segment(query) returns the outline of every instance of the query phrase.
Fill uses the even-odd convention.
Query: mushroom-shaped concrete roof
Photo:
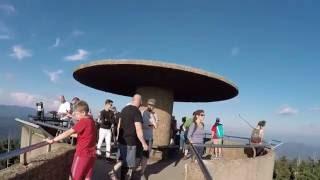
[[[229,99],[235,97],[238,93],[238,89],[233,83],[218,75],[194,68],[170,63],[165,63],[157,61],[145,60],[101,60],[81,65],[74,71],[73,75],[76,80],[83,84],[96,89],[120,95],[131,96],[135,93],[137,88],[142,87],[157,87],[167,89],[172,91],[174,96],[174,101],[181,102],[209,102]]]

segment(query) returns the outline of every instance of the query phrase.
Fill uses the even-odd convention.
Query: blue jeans
[[[130,146],[126,145],[118,144],[118,157],[122,162],[124,167],[133,168],[136,166],[136,146]]]
[[[180,144],[180,149],[184,149],[185,139],[185,132],[183,131],[181,131],[180,135],[180,139],[179,146]]]

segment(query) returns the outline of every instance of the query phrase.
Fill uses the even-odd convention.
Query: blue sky
[[[253,0],[241,1],[152,1],[44,1],[36,0],[32,1],[2,0],[0,6],[0,104],[17,104],[32,107],[36,101],[44,101],[48,110],[56,108],[59,94],[64,94],[69,101],[74,95],[88,101],[94,113],[103,107],[103,99],[112,98],[119,109],[131,99],[125,97],[99,91],[83,86],[72,78],[73,70],[81,64],[100,59],[151,59],[191,66],[221,75],[234,82],[239,88],[239,94],[236,98],[223,102],[201,103],[175,103],[174,113],[179,120],[184,115],[189,115],[196,109],[201,108],[206,110],[206,122],[208,129],[216,117],[220,117],[229,133],[249,136],[250,128],[237,116],[240,114],[254,124],[261,119],[267,119],[266,133],[268,138],[274,138],[290,141],[313,143],[319,144],[320,132],[320,104],[319,100],[320,84],[320,51],[319,47],[320,37],[319,10],[320,2],[315,0],[259,1]]]

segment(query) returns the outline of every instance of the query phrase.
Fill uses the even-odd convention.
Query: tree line
[[[0,161],[0,170],[5,168],[8,166],[6,165],[10,166],[14,164],[19,162],[19,157],[20,156],[9,159],[9,165],[8,163],[7,165],[7,160]],[[4,139],[0,140],[0,154],[5,153],[7,152],[8,148],[8,141],[7,139]],[[11,139],[10,142],[10,150],[12,150],[20,148],[20,140],[18,139]]]
[[[297,159],[289,160],[284,156],[274,162],[275,163],[273,179],[278,180],[319,180],[320,178],[320,160],[318,159],[313,158],[309,157],[308,160],[303,160]]]

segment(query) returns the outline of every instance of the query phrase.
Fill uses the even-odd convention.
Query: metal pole
[[[10,137],[10,132],[8,135],[8,143],[7,152],[10,152],[10,145],[11,147],[10,140],[11,142]],[[10,159],[7,159],[7,167],[9,167]]]

